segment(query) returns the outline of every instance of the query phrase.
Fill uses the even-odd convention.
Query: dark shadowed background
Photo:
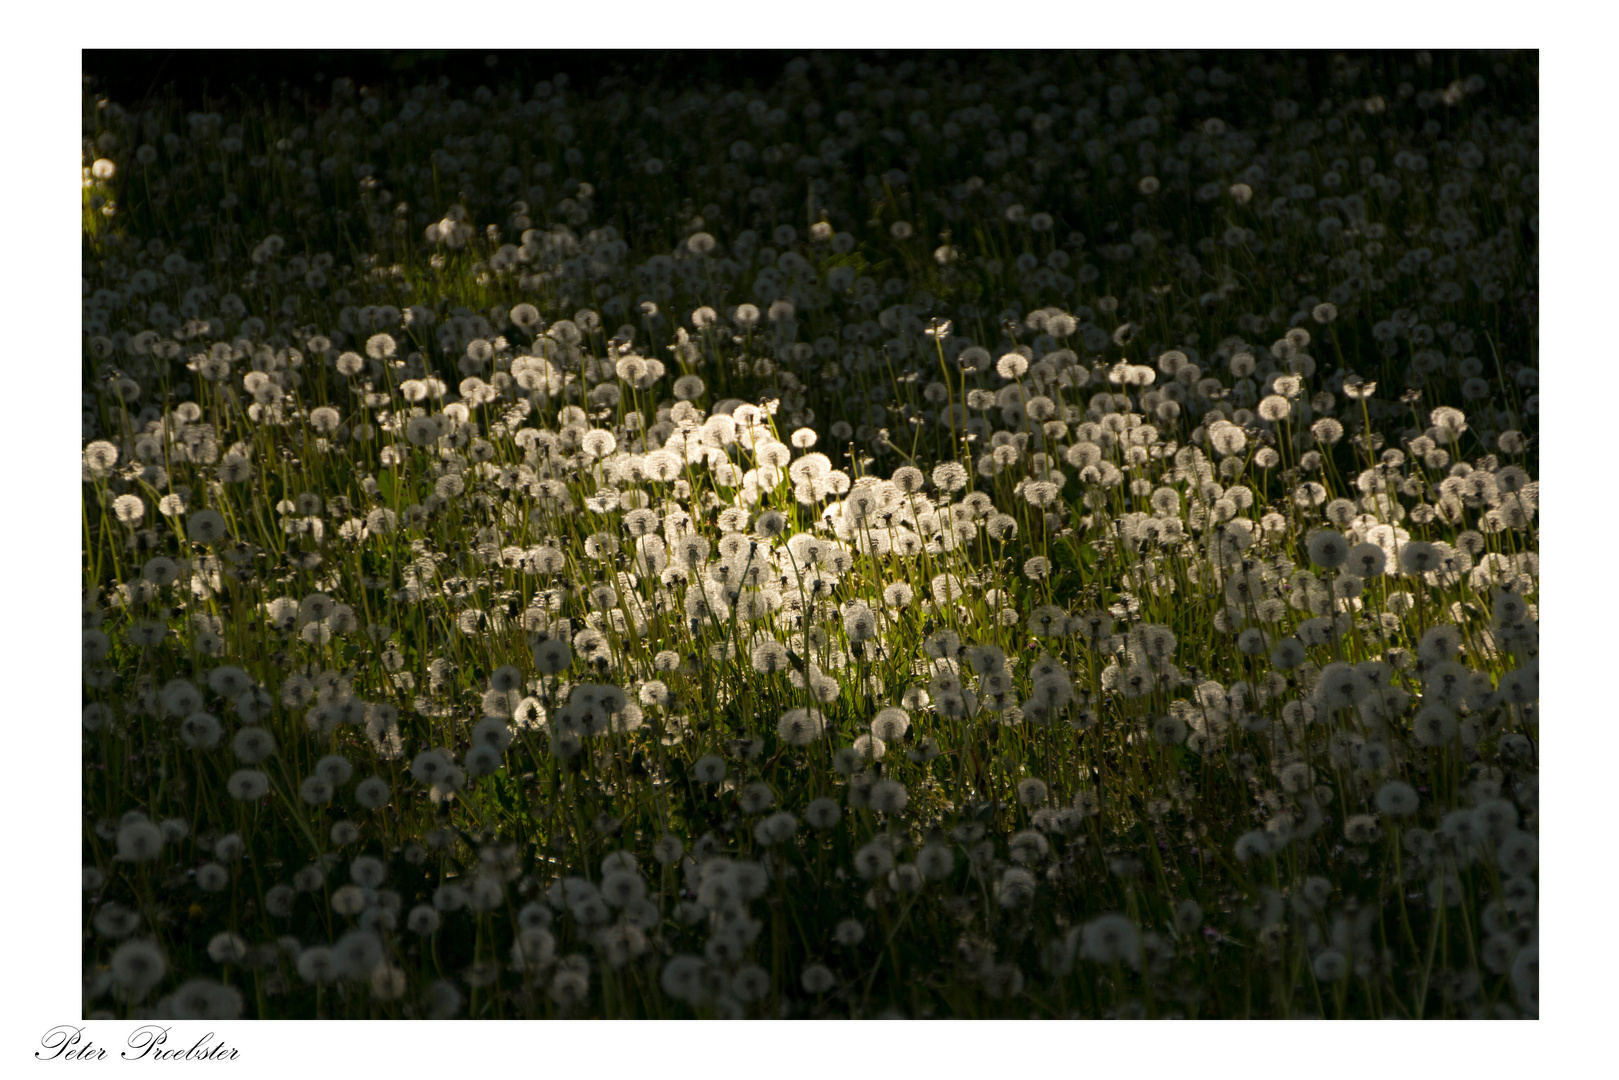
[[[188,109],[273,99],[306,104],[329,101],[332,80],[348,76],[358,87],[446,81],[446,87],[469,92],[481,85],[497,88],[515,83],[527,87],[561,73],[580,91],[598,91],[622,82],[651,83],[673,90],[712,84],[727,89],[765,88],[777,80],[788,60],[811,50],[750,49],[668,50],[551,49],[547,50],[88,50],[82,52],[82,71],[89,90],[133,108],[151,97],[175,97]],[[1415,90],[1441,89],[1454,80],[1478,73],[1512,94],[1538,94],[1538,67],[1533,51],[1433,51],[1431,64],[1415,64],[1410,49],[1269,52],[1266,76],[1277,88],[1265,101],[1286,93],[1317,100],[1331,94],[1331,55],[1345,53],[1370,70],[1384,69],[1392,82],[1410,80]],[[968,79],[989,57],[1016,58],[1033,52],[966,50],[940,51],[853,49],[836,51],[830,70],[852,78],[857,61],[886,65],[905,59],[942,65]],[[1253,51],[1199,50],[1201,64],[1252,69]],[[1062,50],[1076,67],[1105,68],[1116,51]],[[810,79],[829,77],[828,69],[818,64]]]

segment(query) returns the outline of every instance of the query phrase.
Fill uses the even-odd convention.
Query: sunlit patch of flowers
[[[85,102],[83,613],[85,1012],[135,1017],[1534,1016],[1538,1011],[1537,137],[1531,61],[1465,58],[1454,82],[1424,53],[1384,65],[1331,56],[1328,98],[1286,59],[1252,55],[1234,72],[1168,54],[876,66],[833,55],[794,59],[763,92],[614,86],[334,88],[329,108],[266,118]]]

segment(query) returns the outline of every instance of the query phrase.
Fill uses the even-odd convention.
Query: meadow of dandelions
[[[83,100],[83,1010],[122,1017],[1534,1017],[1538,1012],[1537,109],[1532,55],[1239,57],[1034,53],[998,58],[803,56],[762,89],[636,83],[361,87],[337,79],[323,107]]]

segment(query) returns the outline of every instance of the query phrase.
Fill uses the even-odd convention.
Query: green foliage
[[[86,1010],[125,1016],[1477,1016],[1537,1013],[1538,455],[1533,108],[1444,66],[1331,59],[1331,93],[1286,58],[1253,55],[1191,77],[1184,57],[1054,58],[1026,93],[905,60],[822,102],[791,75],[735,102],[548,84],[471,94],[344,87],[312,115],[283,100],[215,116],[86,102],[83,568]],[[855,241],[843,254],[808,229],[821,220]],[[1114,62],[1141,67],[1108,91]]]

